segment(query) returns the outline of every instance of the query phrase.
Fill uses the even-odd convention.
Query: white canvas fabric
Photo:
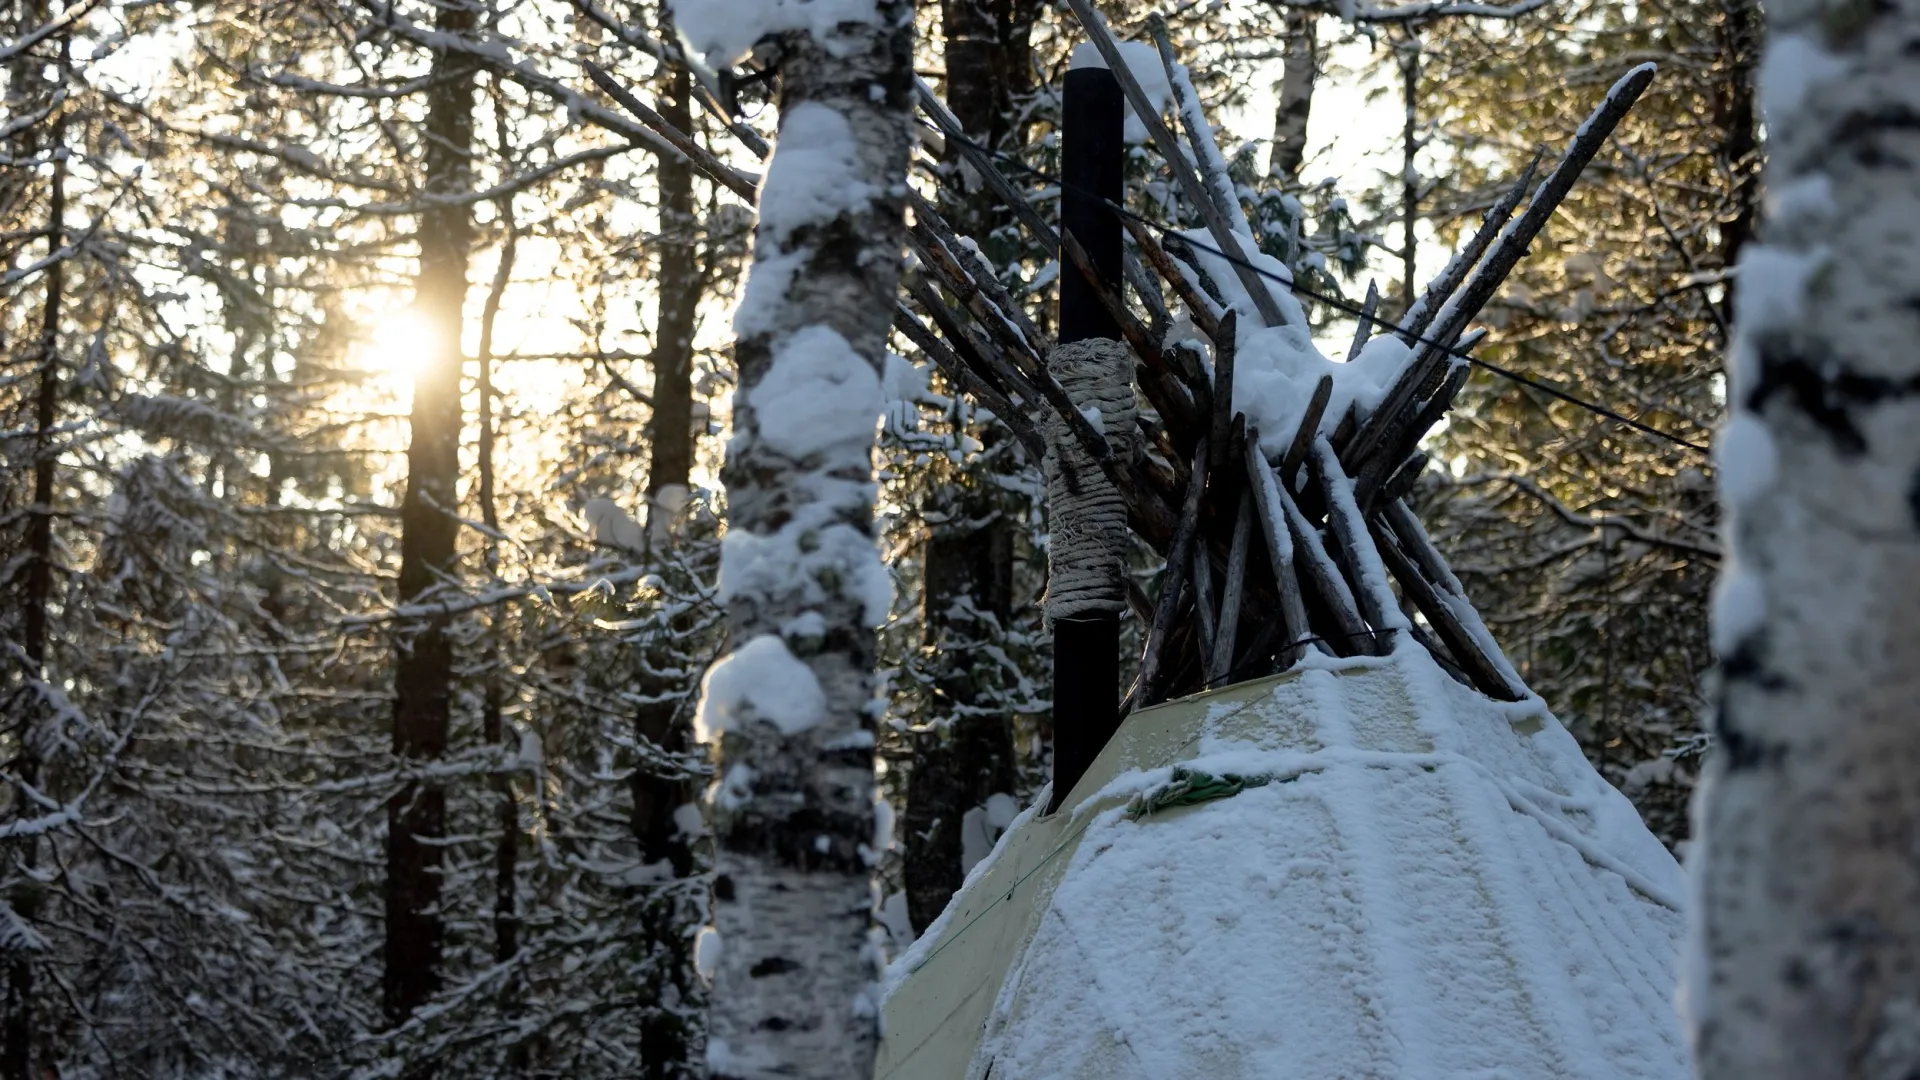
[[[1386,1078],[1682,1080],[1688,1067],[1673,1002],[1685,886],[1680,868],[1539,701],[1500,705],[1452,681],[1415,645],[1383,658],[1315,659],[1287,674],[1163,705],[1130,717],[1056,815],[1023,814],[929,932],[889,969],[878,1076],[882,1080],[1231,1080]],[[1241,779],[1237,793],[1142,814],[1142,806],[1167,802],[1177,775]]]

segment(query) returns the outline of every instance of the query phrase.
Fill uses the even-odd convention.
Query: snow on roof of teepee
[[[1309,658],[1289,673],[1149,708],[1130,717],[1056,815],[1023,814],[924,937],[889,970],[879,1080],[1248,1080],[1377,1077],[1663,1079],[1688,1075],[1672,1001],[1684,886],[1679,866],[1538,700],[1499,704],[1457,683],[1410,641],[1386,658]]]

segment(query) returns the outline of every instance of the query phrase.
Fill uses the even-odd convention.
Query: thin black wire
[[[1712,451],[1707,447],[1634,419],[1604,405],[1583,399],[1551,385],[1471,355],[1465,351],[1412,332],[1342,298],[1326,295],[1192,238],[1181,231],[1138,214],[1091,191],[1070,184],[1005,153],[993,150],[928,122],[927,126],[948,139],[955,140],[991,157],[997,158],[1036,178],[1061,189],[1102,202],[1116,214],[1224,260],[1286,287],[1290,292],[1326,304],[1362,320],[1504,378],[1539,391],[1600,416],[1625,425],[1644,434],[1707,455]]]

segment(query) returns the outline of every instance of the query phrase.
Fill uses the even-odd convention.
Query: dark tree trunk
[[[38,378],[34,406],[32,506],[27,516],[27,556],[22,594],[22,647],[27,663],[26,680],[45,679],[53,572],[52,528],[56,455],[52,440],[60,388],[58,348],[66,278],[64,260],[52,263],[46,270],[41,328],[35,351]],[[36,1040],[33,1019],[35,973],[31,949],[16,950],[8,960],[4,1015],[0,1015],[0,1080],[35,1080],[33,1060]],[[41,762],[28,729],[41,713],[32,691],[24,691],[14,709],[19,751],[14,768],[21,785],[41,786]],[[64,245],[67,164],[65,157],[56,155],[50,177],[47,245],[50,256]],[[11,856],[29,871],[38,863],[39,845],[35,836],[21,837]],[[9,899],[19,920],[30,925],[38,915],[38,903],[24,889]],[[57,151],[65,142],[65,115],[55,121],[48,144]],[[31,813],[29,801],[16,793],[15,804],[21,814]],[[64,67],[66,44],[61,49]]]
[[[1021,111],[1021,102],[1035,90],[1030,36],[1042,4],[1039,0],[942,0],[942,19],[945,41],[946,99],[971,139],[996,152],[1013,152],[1025,141],[1028,124]],[[950,218],[960,230],[985,246],[991,229],[1011,221],[1011,212],[982,190],[950,206]],[[947,156],[957,170],[957,153],[950,149]],[[942,191],[961,190],[963,185],[945,185]]]
[[[494,458],[497,434],[493,405],[493,345],[497,320],[516,261],[518,234],[511,194],[500,198],[498,207],[505,234],[495,274],[483,308],[476,360],[478,411],[478,494],[482,520],[489,533],[485,546],[485,567],[490,581],[499,581],[499,525],[496,500]],[[517,909],[517,862],[520,833],[518,809],[510,773],[492,775],[490,785],[495,797],[495,848],[493,918],[496,962],[505,964],[518,954],[521,919]],[[482,696],[482,738],[486,746],[504,749],[511,745],[503,718],[501,627],[506,608],[497,606],[491,613],[483,646],[486,656]],[[511,163],[511,145],[504,104],[495,98],[495,114],[499,159],[504,170]],[[523,1074],[529,1059],[525,1043],[512,1046],[504,1069],[509,1077]],[[516,977],[507,981],[504,1006],[509,1013],[518,1012],[523,981]]]
[[[924,930],[940,913],[965,878],[961,826],[964,816],[996,793],[1014,794],[1016,771],[1009,715],[996,711],[978,713],[981,666],[990,662],[978,649],[978,637],[992,625],[985,615],[1004,626],[1012,613],[1012,527],[994,492],[971,488],[946,493],[951,517],[934,525],[924,551],[923,639],[939,667],[934,686],[937,699],[953,711],[949,731],[930,733],[917,748],[908,780],[902,826],[908,842],[902,870],[910,918],[916,931]]]
[[[418,230],[420,258],[415,294],[416,312],[433,329],[433,352],[415,375],[406,491],[400,512],[402,533],[398,599],[409,605],[455,573],[461,409],[461,329],[472,234],[471,210],[463,204],[437,206],[422,214]],[[388,1021],[402,1023],[440,988],[444,930],[440,908],[442,851],[439,841],[446,833],[446,790],[437,780],[409,781],[389,800],[383,1002]],[[393,748],[403,767],[443,757],[447,748],[451,716],[452,652],[447,615],[437,614],[403,624],[398,633]],[[425,140],[425,194],[459,193],[469,188],[469,156],[473,145],[474,65],[466,55],[448,50],[434,55]],[[461,34],[475,27],[474,8],[450,4],[440,8],[435,25],[439,33]],[[417,1078],[432,1075],[432,1066],[424,1064],[408,1075]]]
[[[698,804],[698,785],[687,772],[650,770],[643,765],[632,774],[633,830],[644,862],[668,864],[674,880],[649,899],[648,929],[654,955],[660,958],[660,976],[654,988],[658,996],[639,1027],[643,1076],[648,1080],[684,1080],[702,1075],[697,1008],[703,991],[694,972],[690,938],[701,917],[687,880],[696,872],[695,835],[684,830],[680,807]],[[647,487],[649,544],[656,550],[674,542],[669,520],[677,513],[689,481],[695,445],[692,424],[692,342],[705,284],[698,261],[698,221],[691,166],[680,157],[662,156],[658,168],[661,212],[657,288],[659,307],[651,365],[653,374]],[[667,641],[664,648],[652,649],[640,692],[649,702],[634,715],[636,741],[682,759],[695,749],[688,715],[678,686],[655,673],[684,666]],[[680,131],[693,131],[690,75],[677,65],[668,75],[660,113]]]
[[[1010,717],[1002,713],[976,714],[978,651],[961,645],[983,629],[979,612],[993,615],[1004,625],[1012,610],[1013,521],[1002,504],[1005,497],[985,484],[929,491],[924,515],[933,523],[923,556],[923,634],[939,669],[934,680],[937,699],[952,704],[951,729],[930,734],[917,744],[905,794],[903,879],[911,922],[920,931],[937,916],[964,879],[961,821],[965,814],[995,792],[1013,793],[1015,775]],[[1035,0],[945,0],[942,7],[948,101],[970,136],[998,153],[1016,150],[1025,139],[1027,125],[1019,116],[1020,101],[1034,89],[1029,38],[1040,4]],[[951,218],[985,247],[988,233],[1010,214],[984,190],[948,200]],[[998,432],[986,429],[978,435],[991,447]],[[964,190],[950,184],[943,193]]]
[[[1759,197],[1760,155],[1755,110],[1755,77],[1763,33],[1758,0],[1723,0],[1722,53],[1727,72],[1720,85],[1715,117],[1722,132],[1720,165],[1733,181],[1731,213],[1720,227],[1720,263],[1730,270],[1755,232]],[[1722,316],[1725,325],[1731,326],[1734,319],[1734,289],[1730,283],[1723,287]]]
[[[650,456],[647,491],[650,502],[667,489],[687,487],[695,446],[692,427],[692,344],[704,283],[698,260],[697,237],[699,230],[691,164],[676,156],[665,155],[658,165],[661,207],[658,277],[659,311],[655,348],[651,357],[653,409],[649,435]],[[690,76],[677,66],[669,75],[660,110],[667,123],[682,131],[693,131]]]

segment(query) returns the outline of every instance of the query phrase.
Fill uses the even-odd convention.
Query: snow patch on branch
[[[44,952],[49,943],[28,921],[20,916],[8,902],[0,899],[0,951],[17,953],[24,952]]]
[[[1377,335],[1350,361],[1336,361],[1326,356],[1313,341],[1304,309],[1290,290],[1293,273],[1283,262],[1260,251],[1251,235],[1239,234],[1239,245],[1287,322],[1268,328],[1230,261],[1218,254],[1206,230],[1189,230],[1178,235],[1189,242],[1179,250],[1181,271],[1198,290],[1208,285],[1238,314],[1233,395],[1235,408],[1259,427],[1263,452],[1271,459],[1278,458],[1292,441],[1321,376],[1333,377],[1333,392],[1322,416],[1319,433],[1330,435],[1353,405],[1363,418],[1379,405],[1411,359],[1410,349],[1394,335]],[[1199,337],[1185,321],[1176,321],[1168,341]]]
[[[594,498],[586,501],[581,508],[581,517],[592,533],[596,543],[642,552],[646,547],[646,530],[612,499]]]
[[[1234,265],[1221,255],[1210,233],[1204,229],[1192,229],[1175,234],[1188,242],[1185,246],[1199,266],[1218,289],[1222,299],[1239,313],[1241,321],[1257,329],[1265,326],[1251,296],[1243,287]],[[1263,285],[1290,326],[1303,326],[1307,324],[1304,310],[1291,290],[1294,280],[1293,270],[1281,261],[1261,251],[1254,236],[1238,232],[1235,237],[1245,260],[1262,279]],[[1198,289],[1201,284],[1190,268],[1182,269]]]
[[[1364,417],[1378,406],[1411,358],[1410,348],[1393,335],[1374,336],[1351,362],[1330,360],[1313,344],[1303,322],[1281,327],[1261,328],[1254,319],[1239,319],[1240,330],[1233,385],[1234,408],[1259,427],[1262,450],[1270,461],[1280,457],[1292,441],[1320,379],[1325,375],[1333,377],[1333,390],[1320,422],[1319,433],[1331,435],[1351,405]]]
[[[1215,129],[1201,106],[1198,91],[1191,80],[1189,70],[1184,64],[1174,64],[1171,78],[1177,90],[1175,100],[1184,125],[1192,132],[1200,133],[1203,137],[1193,140],[1196,163],[1216,203],[1226,217],[1232,230],[1250,237],[1254,233],[1242,207],[1237,189],[1230,176],[1228,163],[1216,144]],[[1242,251],[1258,250],[1255,246],[1243,243]]]

